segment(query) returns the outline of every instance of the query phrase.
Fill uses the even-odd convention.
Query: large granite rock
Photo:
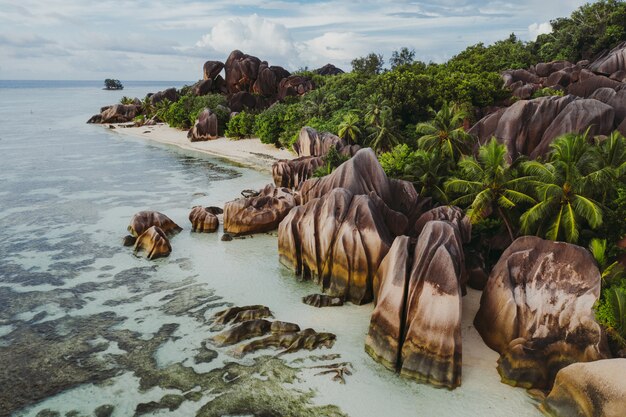
[[[257,78],[261,62],[259,58],[245,54],[238,50],[233,50],[227,59],[224,66],[225,72],[225,78],[228,94],[234,94],[240,91],[250,92]]]
[[[609,75],[617,72],[621,70],[626,70],[626,42],[622,42],[613,49],[603,54],[591,64],[590,63],[589,69],[594,72]]]
[[[310,127],[306,126],[301,129],[297,140],[294,142],[293,147],[298,156],[325,156],[332,147],[339,151],[349,144],[346,141],[331,133],[327,132],[320,132]]]
[[[167,216],[159,212],[153,211],[142,211],[137,213],[133,216],[127,229],[132,236],[137,237],[139,236],[152,226],[156,226],[169,236],[179,232],[183,229]]]
[[[247,198],[240,198],[226,203],[224,210],[224,231],[235,235],[265,232],[275,230],[288,213],[296,204],[295,195],[288,188],[277,188],[272,185],[267,185],[258,195]]]
[[[590,135],[607,135],[615,128],[614,121],[614,111],[612,107],[598,100],[577,98],[571,95],[562,97],[556,96],[539,98],[531,100],[522,100],[505,109],[489,115],[482,119],[470,129],[469,133],[477,136],[480,143],[485,143],[493,137],[506,145],[509,158],[514,159],[521,155],[529,156],[535,158],[543,155],[549,150],[549,146],[555,138],[565,133],[583,133],[590,127]]]
[[[332,173],[324,177],[310,179],[301,184],[299,191],[300,199],[303,205],[312,200],[326,195],[336,188],[345,188],[353,194],[367,194],[373,192],[384,201],[387,206],[393,210],[401,212],[407,217],[409,222],[415,221],[419,215],[426,200],[419,198],[412,184],[405,181],[391,180],[387,177],[376,157],[375,153],[368,147],[360,150],[350,159],[342,164]]]
[[[223,213],[223,209],[216,207],[210,207],[194,206],[189,215],[189,219],[192,225],[192,232],[201,232],[209,233],[214,232],[218,229],[219,223],[217,215]]]
[[[290,160],[279,160],[272,165],[272,173],[274,184],[278,187],[296,188],[302,183],[311,177],[315,171],[325,163],[323,157],[309,156],[304,156]]]
[[[228,101],[228,105],[229,109],[233,112],[241,112],[245,110],[250,110],[255,108],[260,107],[256,97],[252,94],[246,91],[241,91],[231,95]]]
[[[482,296],[480,308],[474,320],[475,326],[488,346],[501,354],[497,367],[503,381],[512,385],[545,389],[551,387],[557,372],[571,363],[592,361],[605,358],[607,354],[606,343],[601,327],[595,320],[593,306],[600,294],[600,274],[593,258],[586,249],[570,244],[545,240],[527,235],[517,239],[503,254],[492,270]]]
[[[135,253],[144,252],[147,258],[151,260],[168,256],[171,252],[172,249],[168,238],[165,232],[160,228],[156,226],[152,226],[140,234],[135,243],[134,248]]]
[[[367,195],[356,195],[344,188],[334,188],[324,196],[292,209],[279,226],[278,239],[280,261],[305,279],[312,279],[331,295],[359,304],[371,301],[373,297],[373,277],[392,243],[393,235],[389,226],[405,228],[408,223],[405,216],[388,208],[382,200],[374,193]]]
[[[399,372],[404,376],[440,387],[455,388],[461,384],[461,277],[465,274],[461,234],[456,225],[446,221],[430,220],[424,226],[413,249],[407,236],[397,237],[377,272],[376,279],[380,284],[376,307],[372,314],[369,331],[365,343],[366,351],[375,359],[388,368]]]
[[[311,78],[297,75],[290,75],[280,81],[278,89],[278,100],[283,100],[288,97],[293,96],[301,96],[314,89],[315,89],[315,84]]]
[[[212,80],[216,78],[224,68],[224,63],[217,61],[206,61],[203,67],[203,80]]]
[[[266,97],[274,97],[277,95],[280,82],[282,79],[290,76],[290,72],[279,66],[269,66],[267,62],[263,61],[260,65],[258,75],[252,88],[252,92]]]
[[[116,104],[111,106],[105,107],[101,113],[99,123],[124,123],[132,121],[139,114],[140,110],[140,106],[133,104],[126,105],[122,104]]]
[[[153,106],[167,99],[169,101],[173,103],[177,101],[179,97],[178,91],[174,88],[169,88],[150,95],[150,101]]]
[[[332,64],[329,63],[317,69],[313,70],[314,73],[325,76],[331,76],[343,74],[344,72],[343,70],[337,67]]]
[[[187,137],[191,142],[204,141],[215,139],[219,136],[218,122],[217,115],[207,108],[206,108],[200,112],[194,125],[188,132]]]
[[[542,405],[542,410],[548,415],[558,417],[623,417],[626,413],[626,384],[623,379],[626,374],[626,359],[609,359],[592,362],[572,364],[560,370],[557,374],[554,386]]]

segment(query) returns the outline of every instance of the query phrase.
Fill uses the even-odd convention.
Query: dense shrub
[[[245,112],[241,112],[232,117],[227,123],[227,127],[225,131],[225,136],[229,138],[238,139],[252,137],[254,134],[255,119],[255,115],[250,113]]]
[[[219,94],[212,94],[204,96],[183,95],[177,101],[173,103],[163,112],[162,119],[172,127],[184,129],[189,129],[196,119],[198,115],[204,108],[208,108],[216,114],[218,118],[218,125],[223,129],[228,120],[229,112],[225,107],[226,103],[226,98]]]

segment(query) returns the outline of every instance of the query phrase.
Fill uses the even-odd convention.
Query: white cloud
[[[534,41],[539,35],[544,34],[550,33],[552,30],[552,26],[548,21],[543,23],[533,23],[528,26],[529,40]]]
[[[261,59],[284,58],[297,52],[289,30],[283,25],[254,14],[246,18],[235,17],[223,20],[216,24],[209,33],[205,35],[195,44],[199,48],[207,48],[225,54],[237,49],[261,57]]]
[[[302,43],[300,47],[300,54],[303,60],[314,66],[320,66],[332,61],[336,65],[349,63],[354,58],[363,55],[369,52],[372,46],[370,41],[366,36],[351,32],[327,32],[322,35]]]

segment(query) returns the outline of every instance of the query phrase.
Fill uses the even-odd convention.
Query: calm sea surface
[[[181,87],[183,82],[126,82],[124,91],[102,91],[102,81],[0,81],[0,416],[90,416],[94,415],[245,416],[264,409],[265,415],[374,417],[379,416],[531,416],[540,415],[524,391],[500,384],[495,368],[497,355],[485,347],[464,353],[463,386],[455,391],[440,390],[401,379],[372,361],[362,350],[372,305],[318,309],[301,304],[300,297],[317,291],[311,284],[298,281],[278,263],[276,237],[268,234],[221,243],[221,230],[215,234],[191,234],[187,215],[193,205],[219,205],[238,196],[242,189],[259,188],[272,180],[268,175],[198,154],[126,137],[84,122],[102,106],[116,102],[123,96],[140,96],[172,86]],[[274,350],[264,350],[239,360],[229,349],[212,346],[209,316],[230,305],[264,304],[270,308],[276,318],[338,335],[334,348],[276,356]],[[135,256],[121,242],[132,214],[148,209],[164,212],[185,229],[171,240],[173,251],[170,257],[151,262]],[[318,366],[348,362],[352,373],[343,385]],[[464,330],[464,340],[478,337],[469,324]],[[480,296],[472,290],[468,297]]]

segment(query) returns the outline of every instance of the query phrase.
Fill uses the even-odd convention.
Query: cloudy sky
[[[173,0],[169,1],[149,0],[0,0],[0,79],[99,79],[110,77],[125,80],[195,80],[201,77],[201,67],[205,60],[224,60],[232,49],[238,49],[292,70],[305,66],[316,68],[329,62],[348,70],[351,59],[375,51],[389,57],[392,51],[403,46],[414,48],[420,60],[443,62],[469,45],[479,42],[489,43],[506,37],[512,32],[525,40],[534,39],[538,34],[548,30],[550,19],[568,15],[586,0],[485,0],[393,1],[380,0],[336,1]]]

